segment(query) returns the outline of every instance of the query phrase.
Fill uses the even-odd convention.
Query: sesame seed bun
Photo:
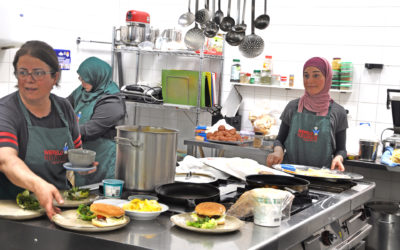
[[[221,216],[225,214],[226,210],[226,209],[224,206],[224,205],[214,202],[202,202],[195,207],[195,211],[198,215],[205,216],[210,216],[208,217],[217,216]]]
[[[98,203],[92,203],[90,207],[90,212],[91,210],[94,214],[99,215],[106,217],[119,217],[124,215],[125,213],[125,211],[121,208],[117,206],[108,204]]]

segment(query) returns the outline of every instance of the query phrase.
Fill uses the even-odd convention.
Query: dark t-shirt
[[[27,122],[24,116],[17,97],[17,91],[0,99],[0,147],[13,147],[18,151],[18,155],[23,161],[25,158],[29,136],[28,131]],[[71,106],[68,101],[64,98],[53,95],[54,99],[58,104],[68,122],[71,135],[76,148],[81,146],[79,127],[75,115]],[[48,128],[56,128],[65,127],[52,101],[51,111],[48,116],[41,118],[36,117],[28,111],[31,121],[33,125]]]
[[[126,112],[126,108],[125,103],[123,98],[121,94],[116,94],[110,95],[104,94],[96,103],[94,107],[93,113],[89,120],[83,124],[80,125],[80,131],[82,138],[82,142],[94,140],[100,137],[107,139],[113,140],[116,135],[116,131],[115,126],[123,123],[125,116]],[[71,104],[73,107],[75,102],[73,96],[71,95],[66,98]]]

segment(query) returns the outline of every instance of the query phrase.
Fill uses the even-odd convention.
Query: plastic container
[[[240,75],[241,67],[240,60],[238,59],[233,59],[233,63],[231,67],[231,71],[230,80],[232,82],[240,82]]]
[[[263,65],[263,70],[269,71],[269,72],[272,76],[273,69],[272,56],[268,55],[264,57],[266,58],[265,59]]]
[[[284,87],[288,87],[288,83],[287,76],[281,76],[280,79],[280,85]]]
[[[340,89],[340,81],[338,80],[332,80],[331,90],[332,89]]]
[[[272,85],[274,85],[279,86],[280,84],[280,75],[278,74],[273,74],[272,77],[271,81]]]
[[[340,80],[340,70],[332,70],[332,74],[333,72],[332,76],[332,80],[338,80],[336,81]]]
[[[121,198],[124,182],[123,180],[113,179],[107,179],[103,180],[103,193],[106,198]]]

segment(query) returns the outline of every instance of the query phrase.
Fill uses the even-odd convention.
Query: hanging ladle
[[[222,15],[224,15],[222,11],[221,10],[221,0],[218,0],[218,10],[215,12],[213,20],[214,20],[214,22],[218,24],[219,26],[221,22],[222,21],[224,16]]]
[[[267,8],[267,0],[265,0],[264,10],[264,14],[259,16],[255,21],[255,27],[258,29],[263,29],[267,28],[270,22],[270,18],[269,15],[266,14]]]
[[[235,22],[233,18],[231,17],[230,16],[231,0],[229,0],[228,3],[228,9],[227,16],[223,18],[223,19],[220,24],[220,29],[226,32],[230,31],[235,24]]]
[[[243,21],[241,25],[240,22],[240,18],[239,20],[240,14],[240,0],[238,0],[238,12],[237,25],[233,26],[231,30],[227,33],[225,38],[227,43],[232,46],[237,46],[241,43],[245,36],[246,25],[245,25]],[[242,17],[244,21],[244,16],[245,10],[246,0],[244,0],[243,11],[243,15]]]
[[[205,8],[198,11],[196,11],[195,16],[195,21],[201,25],[204,25],[210,18],[210,14],[208,9],[208,5],[206,1],[205,2]]]
[[[195,19],[195,15],[193,13],[192,14],[190,9],[191,1],[192,0],[189,0],[188,11],[188,12],[181,15],[178,20],[178,24],[184,27],[191,25],[194,21]]]
[[[197,23],[195,23],[195,27],[187,31],[184,40],[185,45],[191,50],[199,50],[203,45],[205,41],[205,37],[201,29],[199,29]],[[196,0],[196,13],[198,9],[198,0]]]
[[[255,29],[254,21],[255,15],[255,0],[252,0],[252,12],[251,19],[252,23],[251,28],[251,34],[246,36],[240,44],[239,46],[239,50],[242,54],[244,56],[248,58],[253,58],[258,56],[263,52],[264,48],[264,42],[262,38],[254,33]]]
[[[244,0],[243,4],[242,21],[239,25],[239,23],[232,28],[234,31],[239,32],[245,32],[247,27],[247,26],[244,22],[245,18],[245,14],[246,0]]]
[[[217,33],[219,29],[219,28],[218,24],[214,21],[213,15],[213,11],[212,13],[212,19],[207,22],[206,22],[204,30],[204,35],[209,38],[213,38]],[[213,6],[213,10],[215,9],[215,0],[212,0]],[[207,6],[209,1],[210,0],[207,0]]]

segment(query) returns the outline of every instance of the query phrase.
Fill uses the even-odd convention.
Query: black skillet
[[[246,176],[246,184],[249,189],[258,188],[273,188],[290,191],[292,193],[293,193],[292,189],[300,194],[307,194],[308,192],[310,182],[304,179],[299,178],[295,177],[276,175],[269,175],[257,174],[255,175],[250,175]]]
[[[218,188],[210,184],[184,183],[168,183],[156,187],[155,190],[157,195],[161,201],[168,204],[177,205],[183,205],[187,208],[193,208],[198,204],[202,202],[211,201],[218,202],[220,198],[220,192]]]

